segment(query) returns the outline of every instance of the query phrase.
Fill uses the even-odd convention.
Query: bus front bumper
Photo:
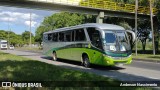
[[[122,64],[131,64],[132,60],[132,56],[130,55],[127,57],[117,57],[105,56],[104,58],[104,62],[103,60],[104,64],[112,66]]]

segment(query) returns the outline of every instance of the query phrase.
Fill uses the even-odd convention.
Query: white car
[[[14,46],[12,45],[10,45],[9,48],[10,50],[14,50]]]

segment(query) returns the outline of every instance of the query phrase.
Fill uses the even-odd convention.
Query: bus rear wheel
[[[83,57],[83,63],[84,67],[89,68],[90,66],[90,64],[89,59],[87,55],[86,55],[84,56]]]
[[[52,55],[52,59],[55,61],[57,61],[57,57],[56,52],[53,52]]]

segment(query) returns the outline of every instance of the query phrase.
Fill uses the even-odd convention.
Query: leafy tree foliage
[[[43,33],[48,31],[58,29],[56,28],[61,28],[66,27],[73,26],[89,22],[93,22],[95,21],[95,17],[91,16],[92,15],[87,15],[75,13],[63,12],[59,12],[61,13],[57,13],[52,15],[48,17],[45,17],[44,21],[43,21],[39,27],[37,28],[35,38],[36,41],[41,43],[42,41],[42,39]]]
[[[30,38],[30,32],[28,31],[26,31],[22,33],[22,39],[24,42],[24,44],[29,44]],[[32,33],[31,32],[31,38],[33,44],[34,42],[34,37]]]
[[[132,28],[128,23],[123,21],[124,22],[119,22],[119,25],[123,27],[127,30],[132,30]]]
[[[142,44],[142,48],[143,54],[145,52],[146,40],[149,39],[150,30],[148,29],[139,29],[138,31],[138,35],[137,35],[139,40],[140,40]]]
[[[154,6],[158,9],[160,8],[160,1],[159,0],[155,0]],[[158,20],[160,23],[160,9],[157,14]]]
[[[6,39],[7,39],[7,34],[9,34],[5,31],[4,30],[0,30],[0,38],[1,40]]]
[[[28,44],[29,42],[29,37],[30,33],[27,31],[26,31],[21,35],[15,34],[14,32],[10,31],[8,31],[0,30],[0,38],[1,40],[5,40],[9,41],[9,44],[12,45],[17,46],[21,46],[25,44]],[[34,37],[32,33],[32,38],[33,36],[32,41],[33,43],[34,41]]]
[[[139,40],[140,40],[142,44],[142,48],[143,52],[145,52],[146,40],[149,39],[149,35],[151,30],[150,23],[150,21],[148,20],[143,20],[142,22],[142,20],[138,22],[138,32],[137,36]]]

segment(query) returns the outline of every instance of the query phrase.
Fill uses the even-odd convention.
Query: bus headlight
[[[107,59],[107,63],[109,64],[110,63]]]

